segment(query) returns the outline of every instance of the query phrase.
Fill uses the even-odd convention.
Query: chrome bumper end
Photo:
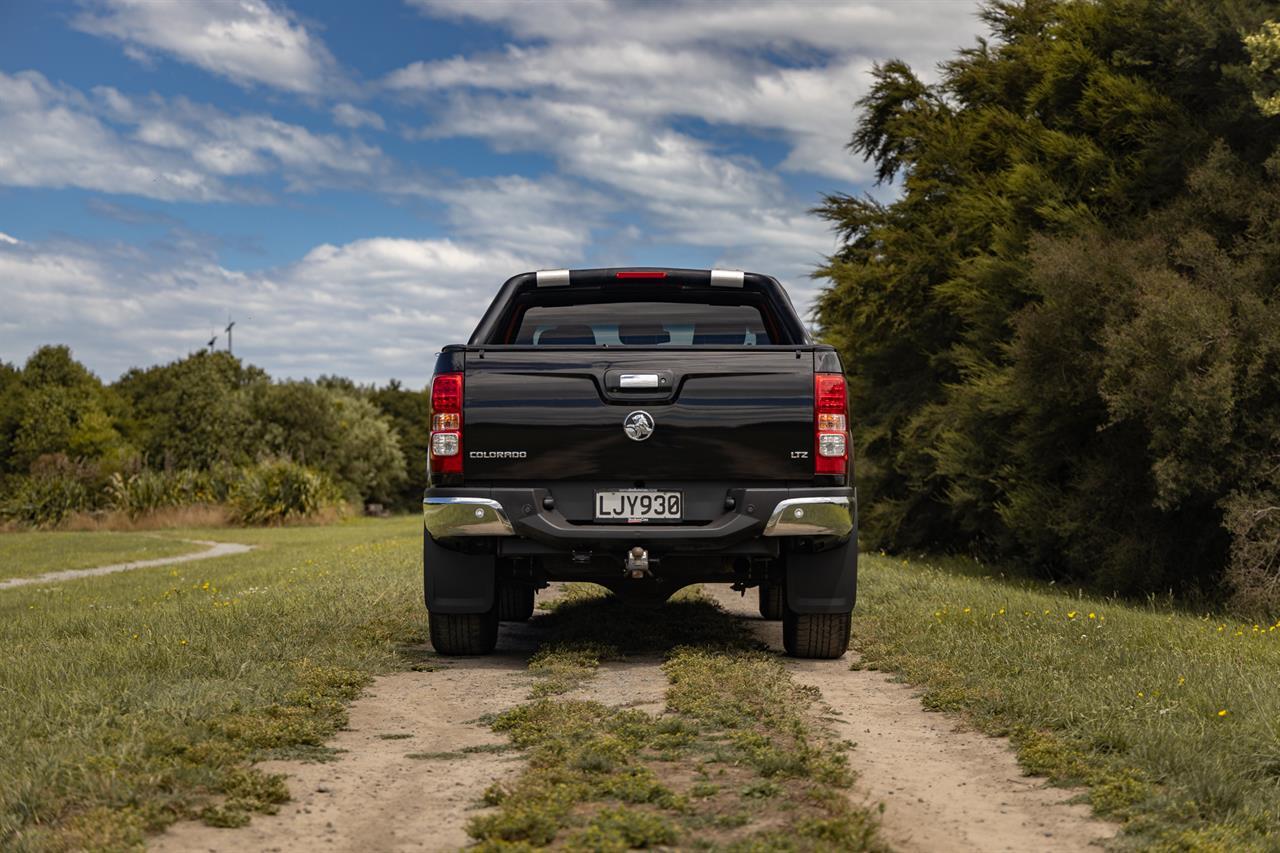
[[[425,497],[423,503],[424,524],[433,539],[466,536],[514,536],[513,527],[501,504],[491,499],[471,497]]]
[[[765,526],[763,536],[848,536],[852,530],[854,523],[853,509],[849,498],[842,496],[823,496],[786,499],[778,503]]]

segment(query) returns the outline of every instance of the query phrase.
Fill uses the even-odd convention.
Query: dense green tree
[[[885,205],[866,198],[831,196],[819,211],[844,235],[844,246],[820,272],[832,282],[817,306],[821,326],[848,358],[868,536],[879,547],[942,545],[1021,555],[1050,570],[1135,592],[1212,581],[1227,553],[1223,517],[1278,403],[1245,348],[1227,339],[1248,324],[1255,346],[1274,298],[1265,259],[1274,246],[1268,162],[1280,140],[1280,123],[1260,111],[1244,39],[1280,11],[1276,3],[1197,0],[1029,0],[989,3],[983,12],[994,36],[945,63],[939,83],[927,86],[898,60],[879,65],[850,148],[872,160],[882,181],[900,181],[900,198]]]
[[[244,391],[256,384],[268,382],[266,374],[258,368],[244,365],[229,353],[218,351],[199,351],[168,364],[128,371],[113,386],[127,403],[131,414],[125,424],[127,437],[143,452],[148,463],[156,467],[206,469],[217,463],[238,464],[251,461],[255,455],[248,441],[249,419]]]
[[[426,485],[426,468],[430,435],[429,413],[430,395],[427,389],[412,390],[405,387],[397,380],[393,379],[385,386],[372,389],[368,392],[368,398],[389,420],[397,435],[407,474],[396,496],[396,502],[403,506],[410,506],[420,502]]]
[[[248,407],[250,444],[261,454],[286,457],[329,474],[352,489],[353,496],[368,500],[389,501],[405,478],[405,461],[392,425],[370,401],[346,390],[348,386],[337,383],[283,382],[274,384],[264,383],[251,388]]]
[[[6,365],[0,371],[3,401],[0,405],[0,472],[25,473],[43,456],[61,454],[71,458],[97,460],[108,459],[115,464],[128,451],[112,417],[108,412],[110,395],[99,379],[73,358],[70,348],[63,346],[45,346],[33,353],[19,372]]]

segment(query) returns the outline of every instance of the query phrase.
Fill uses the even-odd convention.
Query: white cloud
[[[540,259],[550,266],[560,267],[582,257],[593,238],[593,234],[607,215],[609,205],[600,195],[572,182],[559,178],[536,180],[514,175],[468,180],[438,191],[435,195],[448,205],[447,217],[452,231],[467,239]]]
[[[192,167],[189,158],[183,152],[132,143],[94,114],[87,100],[77,91],[51,85],[42,75],[32,71],[10,76],[0,72],[0,184],[28,187],[76,187],[111,192],[129,193],[162,199],[218,200],[233,194],[219,179]]]
[[[342,84],[336,63],[322,41],[311,34],[289,11],[260,0],[236,0],[229,2],[157,2],[153,0],[98,0],[91,9],[75,17],[73,25],[87,33],[114,38],[123,43],[127,55],[147,63],[152,52],[159,52],[244,85],[261,84],[296,93],[319,94]]]
[[[432,119],[416,132],[421,138],[477,137],[499,151],[531,150],[551,155],[564,179],[575,180],[634,215],[645,238],[654,244],[693,246],[714,252],[723,260],[779,275],[797,292],[797,304],[806,311],[815,291],[807,276],[837,245],[827,225],[807,212],[820,199],[796,196],[782,176],[790,172],[821,176],[835,190],[866,187],[873,171],[845,148],[855,126],[855,101],[866,91],[874,61],[901,56],[930,78],[936,63],[971,41],[980,29],[976,2],[956,0],[820,3],[755,0],[636,2],[609,0],[532,4],[521,0],[409,0],[426,15],[484,23],[507,31],[516,42],[500,50],[411,63],[384,77],[387,89],[423,103]]]
[[[110,379],[129,367],[172,360],[202,346],[231,312],[236,320],[236,353],[280,377],[339,374],[364,381],[383,381],[392,376],[421,385],[430,376],[434,353],[444,344],[464,341],[499,284],[512,273],[540,266],[536,259],[489,246],[446,239],[396,239],[379,237],[316,247],[293,264],[245,273],[224,268],[211,256],[185,247],[167,252],[140,252],[128,246],[67,242],[20,246],[0,243],[0,296],[7,308],[0,316],[0,358],[19,362],[40,345],[53,342],[72,343],[77,356]]]
[[[12,245],[18,245],[21,241],[4,232],[0,232],[0,243]]]
[[[385,130],[385,123],[381,116],[375,112],[359,108],[349,103],[344,102],[334,106],[331,111],[334,121],[339,125],[353,129],[367,126],[379,130]]]
[[[963,0],[799,2],[792,0],[718,0],[714,3],[685,0],[646,3],[641,0],[580,0],[576,2],[532,3],[522,0],[407,0],[412,5],[431,15],[468,19],[504,27],[519,37],[556,43],[607,44],[627,39],[669,49],[696,44],[746,51],[759,48],[786,49],[817,49],[836,54],[898,56],[918,64],[933,63],[970,39],[977,30],[977,4]]]
[[[852,128],[854,101],[865,92],[873,62],[893,57],[906,59],[926,78],[933,77],[936,64],[973,40],[981,29],[975,0],[914,0],[910,2],[794,2],[790,0],[719,0],[715,3],[674,0],[659,3],[612,0],[533,4],[520,0],[408,0],[427,14],[473,20],[504,28],[534,45],[509,45],[504,52],[413,63],[387,76],[392,88],[443,91],[489,90],[575,97],[629,115],[661,121],[674,117],[693,117],[715,124],[771,130],[790,140],[793,150],[781,168],[858,181],[867,173],[844,149]]]
[[[0,185],[59,188],[73,187],[173,201],[265,200],[266,194],[256,184],[238,179],[269,174],[283,179],[288,190],[300,191],[322,186],[359,187],[397,194],[423,192],[422,182],[400,173],[380,149],[352,137],[320,133],[261,114],[231,114],[181,98],[167,99],[157,95],[131,98],[110,87],[98,87],[88,95],[70,87],[53,84],[36,71],[8,75],[0,71]]]

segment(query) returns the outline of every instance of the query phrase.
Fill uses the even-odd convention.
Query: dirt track
[[[7,588],[28,585],[50,583],[86,577],[103,575],[156,566],[164,566],[243,553],[252,550],[254,546],[235,543],[222,543],[204,540],[184,540],[179,541],[208,546],[206,550],[199,551],[194,553],[107,565],[90,568],[49,572],[37,576],[14,578],[0,581],[0,590]]]
[[[294,799],[274,817],[256,817],[245,829],[225,830],[184,822],[153,842],[153,850],[170,851],[448,850],[466,845],[465,825],[489,784],[516,774],[520,759],[508,752],[462,750],[503,743],[477,718],[524,702],[531,682],[524,663],[539,641],[538,617],[527,625],[503,625],[498,654],[484,659],[446,660],[438,671],[402,673],[382,678],[352,707],[349,726],[331,745],[344,751],[331,763],[270,762],[262,769],[288,774]],[[857,743],[850,758],[860,777],[855,797],[870,804],[884,803],[883,835],[895,849],[907,851],[1082,851],[1114,834],[1116,826],[1091,819],[1086,806],[1066,803],[1072,793],[1023,776],[1006,742],[961,729],[954,718],[923,710],[913,691],[878,673],[849,670],[849,657],[838,661],[791,661],[796,679],[820,688],[839,736]],[[605,703],[661,710],[666,682],[655,659],[606,664],[582,692]],[[772,648],[781,648],[779,624],[758,619],[752,593],[744,599],[726,587],[707,586],[706,592],[729,611],[743,616]]]

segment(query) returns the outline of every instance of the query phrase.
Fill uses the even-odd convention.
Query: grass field
[[[286,794],[281,781],[250,770],[251,760],[273,755],[323,755],[326,740],[345,719],[345,707],[372,675],[420,665],[425,632],[420,583],[420,520],[404,518],[316,527],[176,531],[171,535],[255,544],[254,552],[208,561],[0,591],[0,848],[8,850],[126,849],[177,818],[199,814],[212,823],[234,825],[277,806]],[[984,730],[1012,736],[1027,767],[1067,783],[1087,782],[1095,809],[1127,823],[1119,846],[1166,850],[1276,850],[1280,844],[1280,625],[1248,624],[1173,610],[1164,605],[1136,606],[1001,579],[968,562],[931,568],[912,561],[865,557],[854,641],[866,666],[892,670],[925,687],[929,707],[964,712]],[[788,717],[768,718],[768,701],[801,707],[804,697],[777,698],[788,690],[769,660],[755,657],[728,625],[705,635],[653,637],[675,691],[668,696],[668,714],[685,721],[674,728],[633,729],[612,714],[562,715],[562,692],[590,677],[601,656],[636,651],[602,642],[612,636],[640,635],[614,614],[593,614],[588,601],[584,618],[560,622],[555,645],[530,663],[541,684],[524,712],[501,723],[533,757],[566,731],[604,737],[631,778],[658,772],[671,757],[715,770],[716,761],[762,778],[717,782],[713,772],[668,785],[675,811],[656,808],[662,822],[610,807],[583,838],[664,838],[696,828],[699,815],[733,829],[725,792],[769,798],[816,783],[799,814],[810,832],[848,832],[873,845],[856,815],[820,812],[839,774],[819,763],[804,771],[814,739]],[[538,789],[517,786],[494,794],[518,825],[520,800]],[[520,830],[500,821],[475,827],[488,844]],[[631,744],[612,737],[614,724],[645,737]],[[718,624],[705,612],[678,630]],[[770,777],[775,766],[800,770]],[[799,840],[800,825],[784,830]]]
[[[125,849],[177,818],[201,812],[210,822],[233,824],[245,821],[252,810],[272,810],[285,794],[281,782],[246,769],[250,758],[318,750],[344,718],[344,708],[373,674],[412,665],[401,645],[424,641],[420,570],[420,520],[405,518],[316,528],[190,531],[204,537],[259,545],[254,552],[207,561],[0,592],[0,691],[0,849],[15,850]],[[227,805],[207,810],[210,793],[225,795]]]
[[[202,550],[204,546],[176,540],[169,535],[105,532],[0,532],[0,580],[18,577],[29,577],[56,570],[90,568],[110,564],[166,557]]]
[[[985,731],[1013,736],[1025,767],[1067,783],[1087,783],[1097,812],[1127,822],[1123,844],[1154,850],[1278,850],[1280,840],[1280,625],[1244,623],[1231,619],[1180,612],[1165,605],[1135,606],[1002,579],[971,562],[951,561],[934,568],[905,558],[863,557],[854,644],[862,653],[865,666],[899,672],[908,680],[926,687],[925,704],[938,709],[966,712]]]

